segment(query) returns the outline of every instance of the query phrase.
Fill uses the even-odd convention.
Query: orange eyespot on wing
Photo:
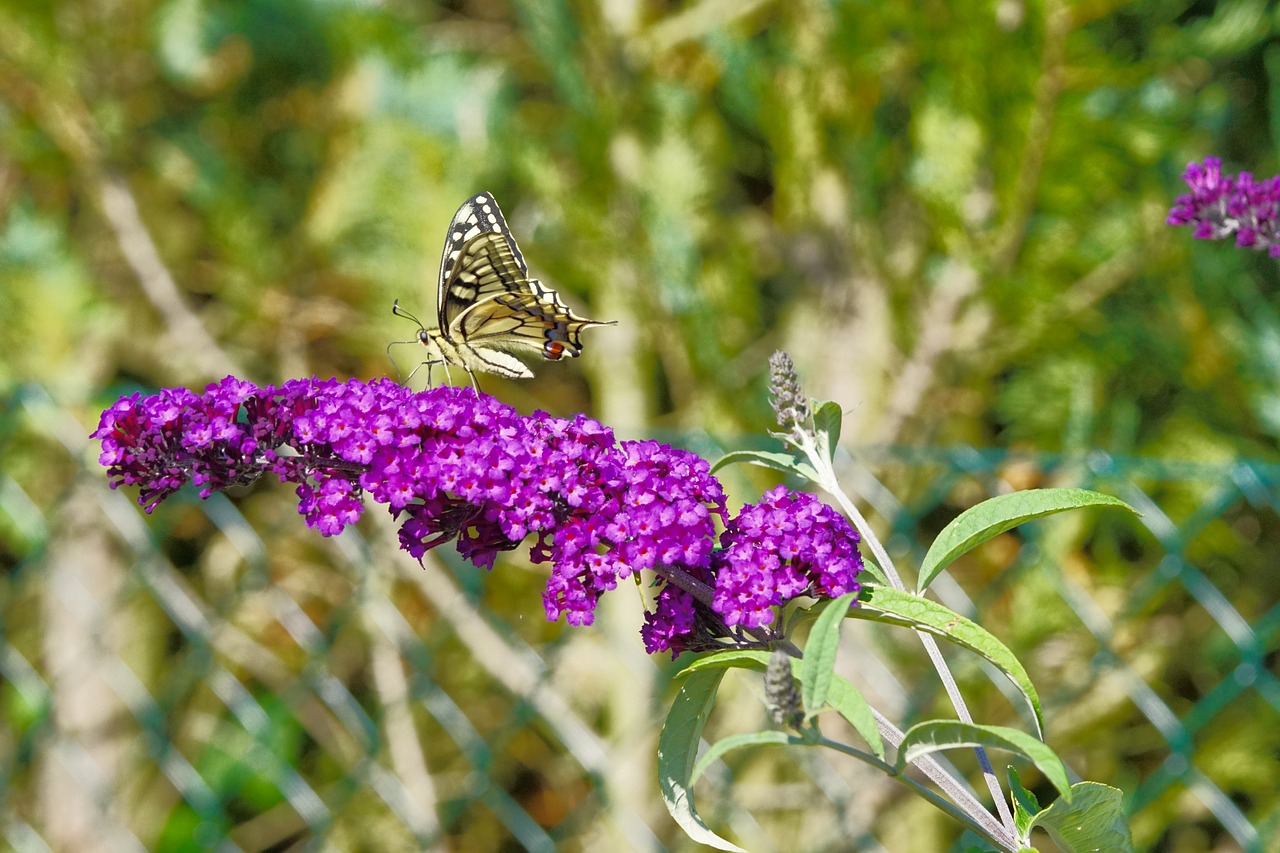
[[[574,315],[555,291],[530,276],[524,259],[492,194],[479,193],[465,201],[454,215],[446,235],[438,282],[437,329],[422,329],[418,338],[439,353],[438,360],[472,371],[490,372],[517,379],[532,375],[526,368],[521,373],[507,360],[494,354],[503,350],[540,355],[551,362],[578,356],[582,350],[581,331],[591,326],[610,325],[614,321],[593,321]]]

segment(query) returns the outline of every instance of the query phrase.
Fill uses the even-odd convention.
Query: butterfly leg
[[[478,396],[480,393],[477,381],[474,373],[469,366],[464,366],[470,378],[473,389]]]
[[[407,385],[422,367],[425,366],[428,368],[428,379],[427,383],[430,387],[431,379],[431,370],[433,365],[438,362],[432,360],[426,360],[418,363],[410,373],[401,380],[401,385]]]

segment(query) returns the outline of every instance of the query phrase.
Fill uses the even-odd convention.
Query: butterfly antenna
[[[417,339],[410,341],[394,341],[388,344],[386,351],[388,358],[396,369],[398,380],[401,384],[407,383],[417,371],[417,367],[406,377],[403,376],[398,364],[391,354],[391,347],[396,345],[417,343]],[[393,315],[406,318],[410,320],[422,328],[422,324],[417,317],[399,306],[398,299],[393,301]]]
[[[393,315],[405,318],[410,320],[416,324],[421,328],[425,328],[419,319],[414,315],[398,305],[398,299],[393,301]]]

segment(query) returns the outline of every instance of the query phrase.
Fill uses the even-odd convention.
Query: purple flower
[[[1220,159],[1209,157],[1202,164],[1190,163],[1182,176],[1193,192],[1177,198],[1166,222],[1171,225],[1193,225],[1195,239],[1222,239],[1234,234],[1237,246],[1267,251],[1273,257],[1280,257],[1280,233],[1277,220],[1280,209],[1280,175],[1258,182],[1247,171],[1235,176],[1222,174]]]
[[[640,571],[652,570],[660,581],[654,609],[641,632],[650,651],[694,649],[741,640],[739,629],[760,629],[774,622],[774,609],[800,594],[834,596],[857,589],[858,537],[843,518],[812,497],[778,488],[728,520],[723,489],[705,459],[653,441],[616,441],[610,429],[582,415],[566,421],[539,411],[530,417],[473,390],[442,387],[414,393],[387,379],[370,382],[306,379],[260,388],[229,376],[198,394],[181,388],[123,398],[104,412],[96,432],[112,486],[139,485],[139,502],[148,512],[188,482],[201,486],[201,496],[272,473],[294,485],[306,523],[324,535],[336,535],[360,518],[366,493],[398,519],[401,546],[416,558],[451,539],[472,563],[491,569],[498,554],[530,540],[532,561],[552,563],[543,602],[548,617],[587,626],[601,596]],[[717,551],[717,520],[724,528]]]
[[[855,578],[864,568],[857,546],[860,537],[845,518],[812,496],[779,486],[764,495],[760,504],[745,506],[739,515],[729,520],[720,538],[721,549],[711,554],[710,563],[688,573],[694,580],[708,582],[714,591],[709,607],[673,582],[667,584],[659,591],[654,611],[648,613],[641,634],[648,652],[698,650],[722,646],[734,627],[759,628],[773,624],[779,607],[802,595],[831,598],[861,589]]]
[[[846,519],[811,495],[791,492],[780,486],[766,493],[759,504],[746,506],[721,535],[722,549],[715,560],[716,588],[713,606],[729,626],[740,624],[755,627],[773,623],[776,608],[801,595],[834,597],[861,589],[855,578],[864,566],[856,546],[860,538]]]

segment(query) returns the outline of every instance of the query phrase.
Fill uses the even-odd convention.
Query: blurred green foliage
[[[416,331],[389,313],[393,299],[429,317],[443,231],[459,201],[478,188],[495,192],[533,270],[582,314],[620,322],[591,332],[579,363],[543,366],[535,382],[483,384],[523,410],[591,411],[627,436],[672,429],[696,445],[709,433],[737,446],[768,427],[767,358],[776,347],[791,350],[811,395],[841,402],[847,443],[1101,451],[1205,463],[1274,459],[1280,427],[1280,283],[1274,262],[1163,225],[1186,162],[1217,154],[1233,169],[1271,175],[1280,120],[1280,10],[1271,2],[1025,2],[886,4],[832,0],[458,0],[442,3],[293,0],[129,0],[40,3],[0,0],[0,368],[4,638],[54,684],[43,579],[82,483],[102,479],[82,438],[118,392],[203,383],[231,371],[264,383],[306,375],[395,376],[384,347]],[[321,627],[337,678],[374,714],[358,598],[369,581],[339,573],[292,512],[286,492],[265,486],[236,500],[255,534],[178,500],[149,519],[154,545],[207,603],[302,677],[310,654],[301,642],[247,604],[279,587]],[[1079,683],[1094,649],[1057,586],[999,551],[955,571],[1011,645],[1063,681],[1059,696],[1083,774],[1131,789],[1159,774],[1163,746],[1124,699]],[[239,803],[211,830],[195,796],[158,795],[132,825],[145,845],[197,850],[241,818],[261,817],[245,838],[271,838],[272,773],[210,745],[208,732],[234,725],[169,664],[199,653],[136,578],[112,598],[141,624],[130,661],[173,719],[195,727],[177,740],[216,800]],[[1103,527],[1068,536],[1069,575],[1126,620],[1119,646],[1182,712],[1233,669],[1236,646],[1197,646],[1211,631],[1192,591],[1173,598],[1150,578],[1166,565],[1149,536]],[[1213,504],[1207,485],[1143,483],[1175,522],[1191,521],[1186,557],[1271,643],[1254,664],[1275,670],[1277,584],[1270,566],[1280,528],[1270,510]],[[1243,807],[1260,828],[1280,826],[1277,769],[1248,758],[1275,754],[1276,699],[1216,720],[1203,747],[1250,792]],[[1138,792],[1135,831],[1150,850],[1198,850],[1232,842],[1193,802]],[[536,611],[540,574],[512,569],[484,577],[455,565],[461,584],[532,644],[563,641]],[[908,505],[937,509],[898,531],[914,546],[975,495],[932,470],[888,468],[885,481]],[[47,700],[5,684],[8,755],[30,755],[61,723]],[[450,824],[458,849],[493,849],[526,830],[500,798],[476,814],[463,796]],[[589,846],[594,805],[578,791],[557,803],[526,779],[523,807],[568,827],[560,843]],[[330,785],[340,776],[273,716],[259,747]],[[429,641],[437,676],[461,680],[483,707],[491,676],[467,671],[473,647]],[[439,616],[434,604],[396,581],[390,597],[417,628]],[[564,779],[576,772],[539,740],[523,744],[527,761]],[[624,719],[619,688],[584,713],[607,731]],[[249,678],[266,708],[290,680],[266,669]],[[330,840],[362,837],[351,808],[329,826]],[[883,839],[907,813],[900,804],[874,825]],[[1040,473],[1001,470],[1004,485],[1035,485]],[[272,546],[251,560],[238,550],[254,534]],[[386,848],[416,843],[393,819]],[[915,848],[885,840],[891,849],[938,849],[923,828]],[[493,699],[493,719],[529,713]],[[128,791],[155,794],[166,786],[137,778]],[[38,829],[41,801],[17,803]],[[660,706],[662,679],[638,706]],[[112,546],[118,561],[149,559]]]

